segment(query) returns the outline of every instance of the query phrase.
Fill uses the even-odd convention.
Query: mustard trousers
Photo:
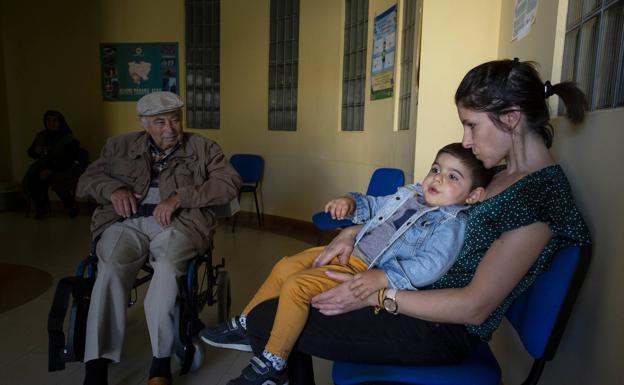
[[[241,314],[247,315],[257,305],[267,300],[279,297],[279,302],[270,337],[265,348],[269,352],[285,359],[288,357],[307,321],[311,298],[342,283],[330,278],[324,273],[329,269],[354,275],[367,269],[368,265],[361,259],[352,255],[347,265],[341,265],[337,257],[327,265],[312,269],[312,263],[325,247],[315,247],[289,257],[285,257],[276,263],[268,277],[245,308]]]

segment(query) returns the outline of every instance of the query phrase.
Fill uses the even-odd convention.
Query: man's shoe
[[[238,315],[228,321],[214,328],[206,328],[200,331],[199,335],[202,341],[212,346],[237,350],[242,351],[251,352],[252,350],[248,337],[245,330],[240,323]]]
[[[288,377],[286,369],[279,371],[274,368],[269,360],[261,355],[252,357],[248,366],[244,368],[241,375],[237,378],[228,382],[228,385],[288,385]]]
[[[148,385],[172,385],[172,379],[167,377],[153,377],[148,380]]]

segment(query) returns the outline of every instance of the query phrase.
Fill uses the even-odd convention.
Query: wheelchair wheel
[[[205,359],[205,352],[203,344],[197,339],[193,339],[193,355],[192,359],[188,372],[194,372],[201,368]],[[185,347],[180,345],[176,345],[174,351],[175,358],[182,364],[184,362],[186,355],[186,351]],[[186,372],[180,372],[180,375],[186,374]]]
[[[198,370],[203,364],[205,357],[204,344],[199,341],[196,337],[193,341],[194,351],[192,362],[190,368],[189,367],[190,372],[194,372]]]
[[[203,364],[205,356],[204,347],[197,337],[190,337],[194,331],[189,329],[190,325],[188,322],[188,314],[184,314],[182,302],[179,299],[176,303],[175,315],[175,336],[174,351],[175,357],[179,360],[182,365],[180,375],[186,374],[188,371],[193,372],[199,369]]]
[[[205,263],[199,262],[196,266],[196,274],[193,282],[193,286],[196,297],[195,305],[198,316],[202,311],[206,304],[211,304],[211,299],[210,299],[212,291],[210,287],[212,284],[211,273],[212,275],[211,267]]]
[[[220,270],[217,275],[216,283],[217,315],[218,323],[220,324],[228,320],[229,318],[231,303],[231,296],[230,281],[229,277],[228,272],[224,270]]]

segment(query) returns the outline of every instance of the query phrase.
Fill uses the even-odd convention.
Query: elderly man
[[[241,180],[216,143],[201,136],[183,132],[182,115],[182,102],[177,95],[169,92],[155,92],[142,97],[137,104],[137,112],[144,131],[129,133],[108,140],[98,160],[91,164],[79,180],[78,195],[95,199],[99,205],[92,218],[91,228],[93,239],[100,238],[97,244],[98,272],[92,294],[87,324],[85,355],[86,368],[84,385],[107,384],[108,362],[119,362],[124,335],[127,303],[133,283],[140,268],[148,257],[154,272],[144,303],[153,356],[149,379],[149,385],[171,384],[170,359],[174,343],[174,309],[178,289],[177,278],[185,271],[185,262],[199,253],[205,252],[216,225],[215,216],[207,206],[226,204],[236,196]]]

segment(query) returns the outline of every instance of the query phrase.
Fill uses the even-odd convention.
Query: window
[[[342,101],[342,131],[363,131],[364,121],[364,106],[366,71],[366,61],[368,26],[368,0],[346,0],[345,13],[343,76]]]
[[[270,41],[269,64],[269,130],[295,131],[297,124],[298,56],[299,24],[299,0],[270,0]]]
[[[587,95],[591,110],[624,106],[624,0],[570,0],[568,6],[562,75],[562,81],[574,81]]]
[[[220,125],[220,0],[185,0],[186,14],[186,82],[187,121],[189,127],[218,129]]]
[[[412,87],[412,78],[414,71],[414,56],[417,8],[416,10],[416,0],[404,0],[403,25],[403,45],[401,61],[401,81],[399,101],[399,115],[398,126],[399,130],[409,130],[410,116],[412,99],[411,95]]]

